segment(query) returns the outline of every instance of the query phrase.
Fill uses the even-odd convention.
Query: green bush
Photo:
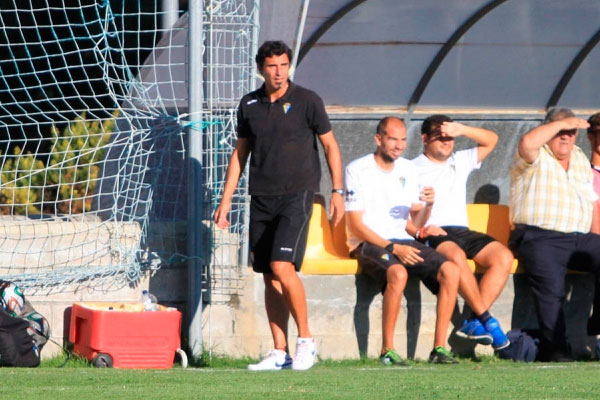
[[[101,163],[104,159],[106,152],[106,146],[115,127],[116,111],[113,118],[101,121],[97,120],[86,120],[85,112],[61,131],[54,126],[51,130],[51,149],[46,164],[29,152],[24,155],[20,147],[15,147],[12,156],[5,156],[0,173],[0,200],[2,204],[0,214],[27,215],[44,213],[51,214],[75,214],[90,211]]]
[[[44,170],[45,167],[43,162],[35,159],[31,153],[23,154],[20,147],[16,146],[11,157],[5,157],[0,174],[0,201],[3,205],[0,209],[0,214],[14,214],[18,215],[39,214],[39,210],[35,205],[41,199]]]

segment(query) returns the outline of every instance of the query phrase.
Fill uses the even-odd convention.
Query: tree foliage
[[[54,126],[52,128],[51,149],[46,163],[29,152],[24,153],[20,147],[15,147],[12,155],[2,155],[2,166],[0,170],[0,214],[26,215],[45,214],[55,215],[60,214],[74,214],[83,213],[91,209],[93,197],[102,162],[106,153],[106,146],[115,127],[116,113],[112,114],[114,118],[103,120],[87,120],[85,113],[72,121],[61,131]]]

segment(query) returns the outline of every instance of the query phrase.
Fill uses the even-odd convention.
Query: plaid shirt
[[[527,163],[517,152],[513,160],[510,171],[511,176],[510,199],[511,220],[513,224],[527,224],[550,230],[565,232],[589,232],[591,226],[593,210],[593,205],[597,198],[593,188],[593,176],[588,159],[580,148],[575,145],[572,151],[568,171],[564,170],[548,146],[544,145],[540,150],[538,158],[531,164]]]

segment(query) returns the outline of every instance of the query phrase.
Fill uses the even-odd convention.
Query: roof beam
[[[600,28],[588,41],[581,49],[572,61],[556,86],[546,105],[546,110],[555,106],[558,102],[564,91],[568,85],[571,79],[585,59],[596,45],[600,42]]]
[[[452,35],[439,51],[426,70],[414,91],[409,101],[408,106],[409,113],[413,110],[420,100],[431,79],[449,52],[468,30],[487,14],[500,5],[508,0],[493,0],[482,7],[464,22]]]
[[[298,66],[302,60],[311,49],[316,43],[329,29],[349,12],[368,0],[353,0],[341,8],[337,11],[321,25],[319,27],[308,39],[302,46],[299,53],[297,63]]]

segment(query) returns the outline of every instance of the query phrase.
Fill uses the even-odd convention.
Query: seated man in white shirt
[[[470,293],[475,299],[480,298],[484,308],[488,310],[504,288],[513,262],[513,255],[508,248],[489,236],[469,229],[466,208],[466,192],[468,175],[475,169],[480,168],[482,162],[493,150],[497,142],[497,135],[490,130],[461,124],[444,115],[433,115],[424,120],[421,130],[425,153],[412,160],[418,171],[420,184],[434,187],[438,201],[434,205],[427,226],[418,230],[411,228],[419,240],[423,241],[460,266],[467,269],[467,258],[473,259],[480,265],[487,268],[478,285],[478,293]],[[486,345],[492,343],[493,339],[484,328],[474,313],[456,334]],[[474,141],[478,146],[465,150],[454,152],[454,138],[464,136]],[[465,287],[473,287],[474,274],[461,274],[461,280],[472,281]]]
[[[457,363],[445,347],[447,330],[454,308],[459,287],[460,273],[458,266],[430,248],[416,241],[406,231],[406,223],[410,220],[418,227],[423,226],[428,219],[434,199],[434,191],[430,188],[425,188],[419,192],[416,169],[408,160],[400,158],[406,146],[406,129],[402,120],[394,117],[386,117],[379,122],[375,136],[376,151],[351,162],[346,169],[346,219],[348,231],[348,242],[351,257],[356,258],[363,271],[379,283],[383,293],[382,337],[381,362],[387,365],[404,363],[394,349],[393,339],[394,331],[400,309],[401,298],[409,275],[416,276],[437,296],[437,317],[434,338],[434,346],[428,361],[435,363]],[[488,313],[486,328],[504,337],[503,348],[509,344],[497,321]]]

